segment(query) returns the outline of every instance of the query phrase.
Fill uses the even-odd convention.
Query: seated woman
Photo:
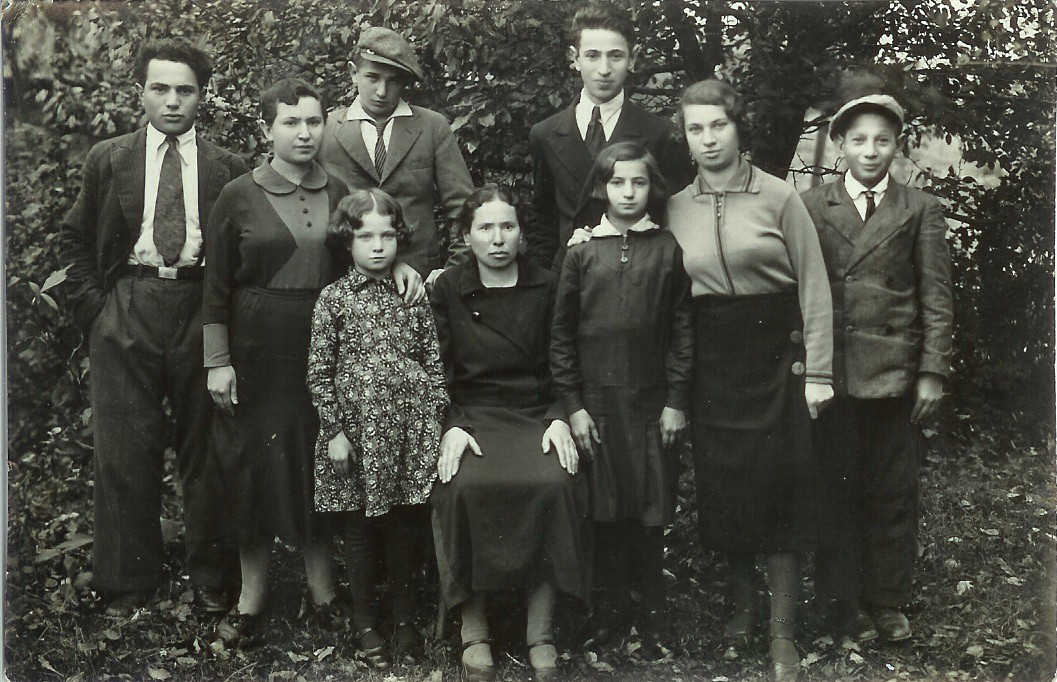
[[[583,539],[589,522],[586,480],[579,474],[576,448],[553,391],[548,362],[549,334],[558,278],[517,255],[522,232],[510,194],[495,185],[486,185],[469,196],[457,221],[459,232],[469,245],[475,258],[442,274],[432,292],[432,304],[452,403],[447,413],[438,464],[439,482],[431,494],[433,525],[443,598],[450,607],[461,605],[463,665],[471,679],[491,679],[494,673],[485,608],[485,593],[498,589],[527,590],[526,642],[537,679],[553,679],[557,655],[552,640],[552,616],[557,591],[588,600],[591,558]]]

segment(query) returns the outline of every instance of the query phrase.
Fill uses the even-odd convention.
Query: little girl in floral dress
[[[391,650],[411,657],[421,645],[421,635],[413,625],[410,583],[415,558],[418,521],[435,479],[442,417],[448,402],[434,321],[427,303],[405,306],[390,274],[398,246],[410,242],[410,232],[403,222],[399,205],[387,193],[375,188],[355,191],[337,205],[328,225],[328,245],[352,259],[347,275],[322,290],[314,309],[308,367],[308,385],[321,420],[315,460],[315,510],[344,513],[346,559],[353,610],[354,635],[361,654],[375,670],[390,667]],[[383,550],[394,629],[390,646],[380,632],[374,607],[377,557]]]

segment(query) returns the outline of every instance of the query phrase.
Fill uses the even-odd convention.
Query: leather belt
[[[200,266],[174,267],[158,267],[142,265],[125,265],[122,274],[173,280],[199,280],[203,279],[204,273],[204,267]]]

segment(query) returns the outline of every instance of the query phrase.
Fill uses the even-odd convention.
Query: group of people
[[[711,79],[688,86],[678,103],[678,129],[627,99],[623,88],[635,57],[634,27],[622,9],[590,3],[571,19],[569,58],[584,82],[577,102],[531,129],[535,195],[526,219],[508,189],[490,183],[475,189],[447,120],[402,98],[406,85],[424,76],[410,43],[389,28],[363,28],[350,67],[357,97],[327,116],[319,91],[300,79],[282,79],[261,93],[260,126],[272,155],[255,169],[196,135],[193,121],[212,67],[206,54],[182,40],[155,41],[144,46],[136,63],[148,125],[90,151],[81,192],[59,231],[74,312],[89,338],[95,451],[94,586],[112,597],[106,614],[123,617],[147,603],[161,576],[160,498],[170,406],[195,606],[220,617],[215,633],[230,646],[248,646],[260,638],[274,540],[302,549],[311,617],[322,629],[349,631],[362,658],[378,670],[421,649],[411,588],[417,564],[433,544],[444,603],[461,614],[462,667],[475,680],[494,676],[487,595],[500,589],[525,592],[525,645],[537,679],[556,678],[555,610],[562,593],[590,609],[582,644],[602,651],[638,628],[645,659],[666,657],[664,529],[674,521],[681,443],[691,438],[701,541],[727,558],[733,612],[724,633],[734,646],[752,642],[761,623],[757,562],[766,565],[769,648],[775,678],[794,679],[800,664],[794,640],[802,555],[815,552],[817,596],[835,633],[900,641],[912,635],[902,608],[910,600],[917,531],[918,423],[935,411],[950,371],[952,304],[943,210],[936,198],[893,181],[887,170],[901,147],[905,112],[891,95],[869,94],[845,103],[829,124],[848,169],[840,179],[798,195],[792,186],[757,169],[742,156],[747,124],[743,101],[729,84]],[[333,571],[334,535],[343,536],[349,598],[338,591]],[[380,568],[386,573],[388,615],[378,610]],[[449,255],[435,211],[454,225]]]

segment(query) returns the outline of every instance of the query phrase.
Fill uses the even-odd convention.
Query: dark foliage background
[[[72,327],[62,299],[64,272],[52,249],[56,228],[79,188],[80,164],[92,142],[138,128],[142,109],[131,69],[136,47],[146,38],[183,34],[215,54],[216,75],[202,107],[198,130],[212,140],[255,163],[264,152],[256,124],[258,92],[276,78],[297,74],[320,86],[331,107],[350,101],[347,59],[363,24],[388,25],[413,38],[428,77],[407,98],[445,113],[452,122],[475,180],[509,182],[523,198],[531,192],[527,140],[528,127],[570,101],[579,84],[567,61],[563,25],[575,4],[557,1],[399,0],[145,0],[137,2],[5,2],[2,31],[5,60],[5,235],[8,348],[9,470],[12,482],[10,556],[52,568],[52,600],[64,584],[84,592],[91,448],[87,358],[82,338]],[[796,155],[803,136],[825,129],[825,116],[841,99],[871,86],[890,90],[909,106],[912,142],[931,136],[961,139],[963,159],[997,171],[1000,181],[986,184],[959,168],[936,175],[918,168],[916,181],[947,201],[956,293],[956,369],[949,412],[931,433],[935,451],[970,466],[1018,466],[1016,456],[1032,448],[1035,468],[1053,457],[1055,56],[1054,8],[1048,0],[806,2],[755,3],[666,0],[644,3],[624,1],[634,14],[641,42],[637,68],[630,82],[635,97],[658,111],[671,114],[678,91],[687,83],[716,74],[732,81],[748,101],[752,127],[748,149],[756,163],[781,176],[829,175],[834,169]],[[1052,492],[1048,486],[1031,501],[1052,510]],[[1049,560],[1036,566],[1052,576]],[[805,124],[809,111],[823,114]]]

